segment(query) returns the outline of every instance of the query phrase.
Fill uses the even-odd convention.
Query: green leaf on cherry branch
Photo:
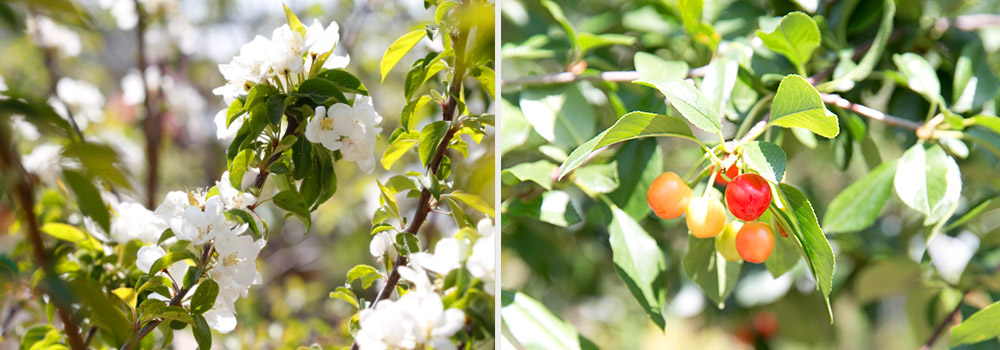
[[[357,77],[343,69],[335,69],[325,70],[317,75],[316,77],[326,80],[336,85],[342,93],[353,93],[365,95],[369,94],[367,89],[363,83]]]
[[[792,64],[796,66],[799,73],[804,74],[804,66],[809,60],[814,50],[819,47],[821,39],[819,29],[815,21],[807,14],[800,12],[791,12],[784,16],[775,28],[768,32],[759,29],[756,34],[763,42],[766,47],[786,57]]]
[[[823,217],[823,226],[830,232],[852,232],[861,230],[872,225],[878,217],[892,190],[893,178],[896,171],[897,161],[885,162],[856,181],[841,192],[831,201]]]
[[[683,61],[666,61],[655,55],[650,53],[639,51],[634,56],[634,64],[641,80],[648,81],[682,80],[688,75],[688,64]]]
[[[422,39],[426,36],[426,30],[415,30],[405,34],[392,43],[383,56],[380,63],[380,70],[381,78],[383,82],[390,70]]]
[[[752,141],[745,143],[741,146],[743,151],[743,159],[749,168],[757,172],[768,181],[774,184],[780,183],[785,172],[786,164],[786,155],[783,149],[776,144],[764,141]]]
[[[872,44],[859,63],[850,70],[841,74],[835,71],[833,80],[816,86],[819,91],[827,92],[836,91],[846,91],[855,86],[854,82],[863,80],[868,76],[882,57],[890,35],[893,30],[893,23],[896,7],[894,0],[883,0],[882,9],[882,17],[879,27]]]
[[[237,189],[242,190],[242,180],[244,175],[255,159],[255,151],[252,149],[245,149],[240,151],[230,164],[229,169],[229,181],[232,186]]]
[[[306,35],[306,28],[294,13],[288,6],[283,4],[285,14],[287,23],[292,30],[297,32],[304,38]]]
[[[367,265],[362,264],[354,266],[348,273],[347,278],[348,282],[352,282],[359,279],[362,283],[362,287],[366,289],[370,287],[376,280],[384,278],[382,274],[377,271],[374,267]]]
[[[833,275],[836,263],[832,249],[822,229],[819,225],[812,205],[804,194],[796,188],[787,184],[780,184],[780,191],[787,201],[785,210],[776,209],[773,200],[771,210],[779,216],[791,229],[788,233],[794,236],[803,250],[804,256],[816,281],[817,287],[823,293],[832,324],[833,320],[832,308],[830,306],[829,298],[833,285]]]
[[[437,148],[444,138],[449,128],[449,123],[446,121],[436,121],[425,126],[420,133],[418,152],[422,163],[426,168],[432,159]]]
[[[390,170],[393,164],[409,151],[412,147],[418,143],[419,132],[408,132],[403,134],[389,145],[386,149],[381,160],[381,163],[386,170]]]
[[[596,128],[595,123],[596,118],[593,109],[585,98],[578,85],[569,84],[564,86],[526,89],[521,92],[519,106],[528,123],[531,124],[536,133],[554,145],[568,148],[582,143],[594,134]]]
[[[206,350],[211,349],[212,341],[212,337],[211,330],[205,318],[199,314],[192,314],[192,321],[191,323],[194,336],[200,350]]]
[[[72,243],[83,249],[94,251],[101,251],[101,243],[94,238],[75,227],[67,224],[52,222],[43,225],[40,230],[45,233],[55,238]]]
[[[655,241],[633,218],[613,204],[608,202],[609,207],[612,213],[612,221],[608,227],[610,235],[610,243],[613,254],[614,267],[619,276],[625,283],[629,290],[652,321],[662,329],[667,325],[662,312],[666,297],[665,293],[666,285],[666,263],[663,252]]]
[[[716,133],[721,131],[721,122],[719,114],[705,96],[691,84],[683,80],[672,79],[668,80],[655,80],[651,81],[639,80],[633,82],[655,88],[665,95],[670,104],[685,118],[698,128],[711,133]]]
[[[949,347],[955,347],[963,345],[976,343],[1000,337],[1000,327],[996,327],[1000,322],[1000,302],[996,302],[978,311],[970,316],[958,325],[951,329],[951,333],[949,341]]]
[[[511,338],[524,348],[533,350],[548,349],[585,350],[598,349],[595,345],[578,333],[574,326],[551,312],[541,303],[522,292],[512,291],[501,291],[501,308],[500,312],[502,324]]]
[[[574,169],[582,165],[593,152],[609,145],[641,137],[648,137],[669,136],[686,138],[700,143],[684,120],[678,117],[636,111],[624,115],[613,125],[605,131],[577,147],[567,158],[563,163],[558,178],[562,178]]]
[[[197,265],[200,261],[199,257],[189,250],[184,249],[169,252],[154,262],[151,266],[149,273],[150,276],[154,276],[162,270],[165,269],[177,261],[190,260]],[[181,276],[173,276],[177,278]]]
[[[960,171],[953,158],[947,155],[939,145],[929,145],[918,143],[905,152],[899,161],[894,177],[894,186],[896,193],[903,202],[909,207],[928,216],[932,216],[936,211],[952,202],[957,202],[962,186]]]
[[[547,160],[542,159],[531,163],[521,163],[507,169],[503,169],[501,173],[501,180],[506,184],[512,185],[521,182],[531,181],[550,191],[553,183],[552,176],[558,166]]]
[[[905,82],[911,90],[918,93],[928,100],[932,104],[941,102],[942,98],[940,94],[940,82],[933,66],[921,56],[916,54],[907,52],[902,54],[894,54],[892,58],[898,69],[905,79]]]
[[[684,271],[691,280],[696,283],[707,297],[720,309],[724,308],[725,301],[735,288],[742,266],[742,262],[729,262],[725,260],[716,248],[714,239],[701,239],[690,236],[688,240],[688,249],[683,259]]]
[[[357,309],[359,308],[358,300],[356,294],[348,288],[341,286],[336,288],[336,290],[330,293],[329,296],[331,298],[337,299],[345,301],[349,303]]]
[[[817,90],[804,78],[798,75],[791,74],[782,79],[771,106],[771,115],[769,124],[788,128],[797,127],[804,128],[826,138],[832,138],[838,135],[840,131],[838,119],[836,115],[827,110]]]

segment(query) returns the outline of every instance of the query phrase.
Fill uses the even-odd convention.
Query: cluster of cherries
[[[755,221],[766,211],[771,202],[772,197],[770,185],[762,176],[753,173],[739,174],[739,168],[734,164],[726,170],[725,177],[718,171],[711,169],[715,174],[714,182],[726,186],[725,195],[726,207],[738,219],[726,224],[726,210],[720,200],[706,197],[692,197],[690,187],[674,172],[663,173],[654,180],[647,192],[647,200],[650,207],[661,219],[674,219],[686,213],[687,226],[692,235],[702,239],[715,237],[715,247],[727,261],[735,262],[741,259],[754,263],[762,263],[771,255],[775,242],[774,232],[768,223]],[[787,237],[779,225],[778,232]]]

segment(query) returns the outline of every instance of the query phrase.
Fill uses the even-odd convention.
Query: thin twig
[[[536,85],[559,84],[570,83],[578,81],[626,82],[630,82],[640,78],[638,71],[608,71],[595,74],[575,74],[571,72],[564,72],[535,76],[522,77],[502,80],[500,87],[522,85]],[[704,76],[707,66],[692,68],[688,73],[687,77],[699,77]]]
[[[949,324],[953,323],[954,319],[959,312],[962,304],[962,301],[969,293],[972,290],[963,293],[963,298],[959,300],[959,301],[955,307],[938,325],[935,330],[927,341],[921,346],[920,350],[929,350],[937,340],[943,333]]]
[[[854,103],[836,94],[830,94],[820,93],[822,100],[826,103],[850,110],[860,115],[892,125],[916,131],[921,128],[923,124],[887,114],[863,105]]]
[[[58,275],[46,252],[40,231],[38,219],[34,211],[35,205],[33,185],[30,181],[27,173],[23,167],[20,159],[13,148],[13,141],[5,128],[0,127],[0,148],[0,167],[5,173],[16,174],[10,177],[16,181],[13,185],[12,192],[15,200],[20,206],[23,212],[25,225],[29,240],[32,246],[36,263],[40,264],[45,273],[46,279],[59,279]],[[67,341],[72,350],[83,350],[85,347],[78,327],[73,320],[70,311],[67,306],[53,300],[58,310],[58,314],[62,322]]]

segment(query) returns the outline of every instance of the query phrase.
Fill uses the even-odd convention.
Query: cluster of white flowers
[[[375,142],[382,129],[379,125],[382,119],[373,106],[371,98],[367,96],[359,95],[355,98],[353,107],[342,103],[333,104],[328,110],[323,106],[316,107],[314,116],[307,126],[304,134],[310,142],[319,143],[331,151],[340,150],[344,160],[357,162],[359,167],[366,172],[370,173],[374,170],[375,164],[374,150]]]
[[[56,94],[58,98],[51,97],[48,102],[58,114],[68,119],[73,118],[77,125],[83,130],[87,128],[90,123],[100,123],[104,121],[105,117],[103,109],[105,102],[104,97],[96,86],[85,81],[64,77],[57,82],[56,89]]]
[[[80,54],[81,50],[81,43],[79,35],[66,27],[56,23],[49,18],[43,16],[33,17],[29,16],[27,20],[27,30],[37,45],[47,49],[55,49],[63,55],[70,57],[74,57]]]
[[[489,295],[494,295],[494,227],[491,219],[485,218],[478,222],[477,229],[481,236],[473,242],[467,237],[457,238],[451,237],[443,238],[436,243],[433,253],[425,252],[414,253],[409,256],[410,266],[399,267],[400,276],[413,284],[413,288],[395,301],[383,300],[373,308],[363,310],[359,317],[360,328],[356,340],[361,349],[415,349],[428,344],[436,349],[456,349],[448,338],[464,325],[464,313],[457,309],[444,310],[440,295],[434,290],[434,285],[428,278],[428,271],[444,276],[453,270],[458,269],[464,264],[472,276],[484,282],[484,289]],[[392,235],[384,231],[374,237],[370,249],[374,256],[381,257],[391,245]]]
[[[362,310],[359,316],[360,328],[355,339],[361,349],[422,349],[430,346],[439,350],[447,350],[456,349],[456,345],[448,339],[461,329],[465,322],[465,313],[461,310],[452,308],[444,309],[442,300],[424,270],[418,267],[412,268],[403,266],[399,269],[401,277],[415,285],[412,289],[395,301],[386,299],[378,303],[375,307]]]
[[[153,212],[133,202],[111,203],[116,215],[112,223],[111,239],[122,244],[136,238],[147,245],[138,250],[136,265],[142,272],[148,272],[154,262],[166,254],[163,248],[156,244],[162,232],[169,228],[174,232],[174,237],[160,243],[168,246],[179,240],[187,241],[196,246],[212,243],[218,255],[214,262],[208,265],[208,276],[219,285],[219,293],[213,308],[204,314],[209,326],[222,333],[228,333],[236,327],[235,302],[241,297],[246,297],[250,286],[261,282],[261,277],[256,268],[255,261],[266,242],[262,239],[256,240],[246,233],[248,225],[227,220],[226,211],[234,209],[244,209],[256,202],[256,198],[235,188],[230,184],[228,171],[216,185],[220,194],[208,197],[204,191],[193,192],[175,191],[168,193],[164,201]],[[181,261],[168,266],[165,274],[179,283],[188,267],[187,262]],[[91,223],[87,226],[92,232],[101,230]],[[168,296],[156,296],[166,300]]]
[[[330,52],[335,48],[339,40],[339,26],[335,21],[325,28],[318,20],[314,20],[313,24],[306,28],[305,36],[294,30],[287,24],[273,30],[271,39],[259,35],[241,47],[238,55],[234,57],[230,63],[218,65],[220,70],[227,82],[224,86],[214,89],[213,93],[223,96],[226,104],[230,104],[236,99],[247,94],[255,84],[270,84],[285,92],[306,78],[313,65],[320,56]],[[321,67],[326,69],[343,68],[349,63],[349,57],[331,54]],[[224,115],[225,111],[219,112]]]

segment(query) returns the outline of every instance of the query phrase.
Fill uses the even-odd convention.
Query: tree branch
[[[886,114],[866,106],[854,103],[836,94],[830,94],[820,93],[822,100],[826,103],[850,110],[860,115],[892,125],[916,131],[923,127],[923,124],[906,119]]]
[[[920,350],[930,350],[933,345],[942,334],[947,326],[952,323],[957,314],[960,312],[960,308],[962,304],[962,300],[968,295],[971,290],[964,292],[963,294],[963,298],[959,300],[959,301],[953,310],[949,313],[946,316],[938,325],[935,330],[927,341],[921,346]]]
[[[47,279],[59,279],[58,274],[48,258],[41,235],[37,216],[34,211],[35,204],[34,199],[34,188],[14,149],[14,142],[10,137],[9,132],[4,126],[0,126],[0,142],[3,146],[0,152],[0,168],[4,169],[4,173],[20,174],[11,177],[15,182],[12,189],[14,199],[23,211],[26,229],[36,262],[41,265]],[[71,313],[67,306],[53,300],[58,310],[59,316],[63,324],[65,335],[71,349],[76,350],[81,350],[85,348],[79,329],[73,320]]]
[[[521,77],[509,79],[505,79],[501,81],[501,87],[524,85],[536,85],[559,84],[570,83],[578,81],[628,82],[640,79],[638,71],[608,71],[595,74],[584,74],[578,75],[571,72],[564,72],[535,76]],[[694,68],[689,70],[688,77],[698,77],[705,76],[706,66]]]
[[[162,121],[156,107],[152,92],[149,88],[146,73],[148,66],[145,54],[145,42],[144,35],[146,27],[146,15],[139,0],[134,0],[136,13],[138,17],[137,24],[137,59],[139,72],[145,93],[144,106],[146,113],[146,117],[143,123],[143,127],[146,138],[147,175],[146,180],[146,208],[154,209],[159,178],[158,177],[160,158],[159,148],[162,136]]]

